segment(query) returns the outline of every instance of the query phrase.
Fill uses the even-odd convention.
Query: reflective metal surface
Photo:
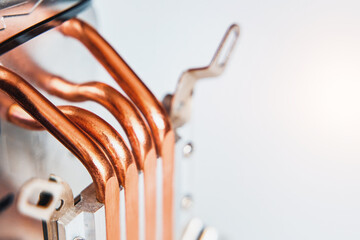
[[[46,31],[60,24],[65,20],[75,16],[78,13],[88,6],[90,2],[89,0],[61,0],[57,1],[45,0],[21,0],[9,1],[1,1],[0,6],[0,55]]]
[[[20,211],[24,214],[44,221],[44,238],[55,240],[71,240],[80,238],[93,240],[98,239],[107,239],[107,231],[105,219],[105,206],[97,201],[96,196],[95,186],[92,184],[82,191],[80,195],[77,197],[78,201],[74,202],[73,194],[68,184],[58,177],[53,175],[47,180],[35,178],[30,180],[22,187],[17,204]],[[40,193],[40,201],[30,204],[32,196]],[[41,194],[47,193],[50,203],[44,205],[47,199],[41,200]],[[60,201],[61,205],[56,205]],[[47,213],[46,215],[42,213]]]
[[[134,160],[132,154],[121,137],[116,130],[103,120],[87,110],[71,106],[60,106],[59,109],[72,121],[91,137],[103,150],[107,155],[113,166],[119,182],[125,191],[126,222],[127,236],[130,239],[139,239],[139,222],[138,171]],[[14,104],[9,108],[9,121],[19,126],[29,129],[42,129],[42,126],[28,115],[18,106],[18,105]],[[115,225],[120,226],[119,217],[114,214],[112,220]],[[114,195],[112,198],[113,201],[119,201],[119,196]]]
[[[173,95],[168,95],[164,100],[164,104],[171,118],[172,123],[174,128],[178,128],[184,125],[190,119],[191,111],[192,94],[193,94],[195,85],[198,80],[205,78],[216,77],[220,75],[225,69],[226,65],[239,37],[240,31],[239,26],[233,23],[226,32],[209,65],[205,67],[199,68],[195,68],[189,69],[182,74],[178,82],[177,87]]]
[[[188,70],[181,77],[174,96],[168,96],[164,101],[165,108],[121,57],[92,26],[82,20],[73,18],[77,11],[85,7],[89,1],[18,0],[0,2],[0,33],[2,37],[10,36],[0,43],[0,54],[12,49],[1,57],[0,78],[0,86],[6,93],[0,93],[0,117],[20,127],[31,130],[47,130],[69,149],[86,167],[94,182],[80,194],[81,198],[74,201],[70,185],[63,188],[59,187],[63,181],[55,177],[45,184],[35,180],[24,187],[20,195],[19,207],[23,206],[22,212],[37,219],[41,219],[47,222],[44,232],[51,239],[120,239],[120,226],[126,225],[126,239],[139,239],[139,204],[143,204],[141,196],[139,200],[139,173],[144,172],[145,194],[145,239],[178,239],[185,226],[189,226],[184,233],[185,239],[217,239],[217,231],[193,220],[194,215],[193,206],[197,204],[191,181],[192,159],[194,147],[188,135],[182,135],[183,128],[177,130],[177,155],[180,161],[176,162],[177,178],[182,186],[175,191],[175,165],[174,161],[175,147],[175,133],[173,127],[178,128],[188,121],[193,90],[196,81],[200,78],[218,76],[224,69],[230,53],[239,35],[239,28],[235,25],[231,26],[225,36],[210,65],[206,67]],[[79,40],[120,86],[131,100],[129,100],[113,87],[101,82],[92,82],[78,83],[79,77],[72,73],[79,71],[78,66],[70,66],[70,74],[64,77],[61,69],[63,57],[59,57],[56,61],[42,57],[42,65],[36,60],[37,51],[27,47],[12,48],[55,26],[59,26],[52,36],[63,39],[67,36]],[[121,125],[128,139],[123,139],[111,125],[90,111],[73,106],[63,106],[57,107],[23,80],[25,79],[47,93],[67,101],[76,102],[92,101],[104,106],[116,119]],[[120,224],[120,187],[124,188],[125,204],[126,220]],[[36,186],[44,191],[40,193],[39,202],[35,204],[29,204],[30,194],[39,190]],[[53,195],[45,202],[41,194],[52,191]],[[0,195],[0,203],[17,195]],[[161,217],[157,216],[157,202],[161,203]],[[75,173],[70,164],[65,175]],[[162,166],[157,166],[157,156],[161,157]],[[21,25],[20,18],[29,20]],[[30,164],[35,163],[41,165],[43,163],[29,160]],[[162,233],[156,233],[160,223]],[[131,151],[124,141],[129,140]],[[158,192],[162,193],[161,199],[156,198]],[[230,48],[226,46],[231,35]],[[63,54],[67,59],[71,58],[70,54]],[[176,237],[175,234],[175,208],[176,212]],[[57,162],[65,157],[60,155]],[[79,176],[79,182],[84,180]],[[10,35],[17,29],[17,33]],[[47,158],[44,154],[41,159]]]
[[[156,184],[156,170],[157,160],[155,146],[153,142],[150,130],[137,108],[126,98],[122,94],[112,87],[106,84],[99,82],[89,82],[81,84],[72,83],[59,76],[49,73],[33,62],[23,49],[15,49],[11,52],[3,56],[2,60],[4,64],[18,70],[19,73],[34,83],[40,88],[46,90],[48,93],[73,102],[93,101],[99,103],[112,113],[112,115],[116,118],[123,128],[129,139],[136,162],[139,170],[144,172],[145,196],[145,206],[148,237],[155,237],[156,221]],[[127,231],[131,234],[139,231]],[[27,124],[23,127],[27,128]]]
[[[78,40],[91,52],[110,74],[140,110],[145,117],[151,129],[156,145],[158,155],[162,157],[163,181],[163,231],[162,235],[164,239],[173,239],[174,218],[173,205],[174,186],[173,182],[174,178],[174,155],[175,135],[167,114],[162,105],[120,56],[93,27],[78,19],[72,19],[60,25],[60,30],[64,35],[69,36]],[[153,229],[146,229],[149,231],[153,231]]]
[[[79,158],[87,169],[92,177],[96,187],[97,193],[97,198],[101,203],[105,203],[107,219],[108,238],[118,239],[119,231],[118,226],[114,226],[110,220],[110,216],[114,214],[114,209],[119,209],[119,201],[110,199],[119,195],[119,186],[111,165],[106,157],[96,144],[92,141],[64,115],[57,108],[19,76],[0,65],[0,88],[29,113],[32,117],[38,121],[51,133],[71,151]],[[0,116],[6,119],[7,115]],[[5,105],[0,105],[2,108]]]

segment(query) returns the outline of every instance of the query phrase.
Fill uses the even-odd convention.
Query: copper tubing
[[[156,151],[149,128],[138,109],[126,98],[120,92],[108,85],[100,82],[90,82],[82,84],[76,84],[54,75],[46,71],[33,62],[33,61],[25,52],[20,49],[16,49],[11,52],[3,56],[2,60],[9,66],[17,69],[24,77],[49,93],[58,97],[75,102],[80,102],[89,100],[99,103],[111,112],[121,125],[129,139],[138,168],[144,172],[145,204],[146,232],[146,239],[151,240],[156,238],[156,169],[157,162],[156,155]]]
[[[4,67],[0,66],[0,88],[23,108],[45,128],[61,142],[81,160],[92,176],[94,182],[97,187],[97,197],[100,202],[104,203],[105,196],[106,182],[113,177],[113,173],[111,165],[98,147],[77,127],[59,110],[36,90],[24,80],[14,73]],[[8,111],[1,110],[2,114]],[[0,105],[1,108],[5,105]]]
[[[59,76],[47,72],[38,65],[28,56],[26,52],[21,49],[14,49],[13,51],[2,56],[1,59],[7,67],[15,69],[23,77],[48,93],[66,100],[74,102],[94,101],[103,106],[112,113],[121,125],[129,138],[131,146],[133,150],[133,154],[136,159],[138,168],[142,170],[144,166],[145,161],[155,154],[155,148],[150,131],[141,114],[137,109],[130,101],[114,88],[106,84],[99,82],[89,82],[82,84],[73,83]]]
[[[60,106],[59,109],[72,121],[85,132],[105,151],[113,166],[119,182],[124,187],[125,193],[126,219],[127,239],[139,239],[139,223],[138,218],[139,214],[138,179],[138,173],[136,165],[131,152],[120,135],[115,129],[102,119],[96,115],[84,109],[72,106]],[[43,130],[43,127],[23,110],[18,104],[13,104],[9,107],[8,114],[8,121],[16,125],[27,129],[36,130]]]
[[[152,131],[156,146],[158,155],[162,157],[163,165],[163,239],[169,240],[173,238],[173,196],[174,154],[175,136],[168,117],[162,105],[126,63],[109,44],[101,36],[96,30],[86,23],[78,19],[72,19],[63,23],[59,28],[64,35],[72,37],[80,41],[97,59],[117,82],[135,104],[141,111],[145,117]]]
[[[120,238],[118,223],[119,223],[119,201],[115,201],[119,194],[119,187],[118,182],[111,165],[107,158],[94,142],[67,118],[63,113],[23,79],[14,73],[0,65],[0,89],[3,91],[15,101],[29,114],[35,119],[67,148],[84,164],[91,176],[96,187],[98,201],[105,204],[105,209],[107,230],[107,239],[112,239],[116,240]],[[0,112],[3,114],[7,111],[3,109]],[[0,105],[1,109],[4,105]]]

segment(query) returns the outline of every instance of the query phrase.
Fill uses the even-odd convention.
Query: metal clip
[[[17,203],[18,208],[21,213],[35,219],[41,220],[46,222],[46,231],[48,239],[58,239],[58,234],[56,221],[74,206],[73,194],[69,185],[60,178],[52,174],[48,180],[36,178],[31,179],[22,186]]]
[[[238,39],[240,33],[239,26],[234,24],[229,27],[224,36],[209,65],[205,67],[189,69],[182,74],[178,82],[177,87],[173,95],[168,95],[165,97],[163,102],[169,114],[174,128],[178,128],[182,126],[189,121],[191,113],[191,103],[193,91],[196,83],[199,79],[205,78],[216,77],[223,73],[228,62],[230,56]]]
[[[89,240],[102,239],[106,239],[106,234],[105,211],[104,204],[98,202],[96,198],[96,193],[94,184],[92,184],[82,191],[79,197],[79,201],[75,202],[72,191],[67,183],[63,181],[57,176],[51,175],[50,179],[46,180],[35,178],[30,180],[21,188],[19,198],[17,203],[19,211],[23,214],[45,222],[44,229],[44,234],[48,240],[62,240],[85,239]],[[35,204],[33,199],[40,199]]]

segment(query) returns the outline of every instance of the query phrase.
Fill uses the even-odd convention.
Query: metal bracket
[[[75,202],[72,191],[67,183],[63,181],[57,176],[51,175],[50,179],[46,180],[35,178],[30,180],[21,188],[17,204],[18,208],[21,213],[30,217],[44,221],[45,226],[44,232],[48,240],[62,240],[85,239],[89,240],[102,239],[106,239],[105,209],[103,204],[99,203],[96,198],[95,186],[92,184],[82,191],[79,197],[79,201]]]
[[[19,211],[23,214],[39,220],[49,221],[57,219],[65,213],[68,209],[74,205],[73,195],[71,190],[68,184],[63,181],[58,177],[52,174],[48,180],[41,179],[35,178],[31,179],[23,185],[20,191],[17,203]],[[48,199],[47,201],[43,200],[42,200],[46,195]]]
[[[173,95],[167,95],[164,99],[163,103],[169,114],[174,128],[178,128],[184,125],[190,119],[191,111],[191,102],[194,89],[196,82],[200,79],[205,78],[216,77],[223,73],[228,62],[230,56],[238,39],[240,32],[239,25],[234,24],[229,27],[224,36],[209,65],[205,67],[189,69],[182,74],[178,82],[177,87]]]
[[[41,220],[46,222],[46,230],[48,239],[58,239],[57,223],[56,222],[60,217],[67,213],[68,210],[74,207],[74,200],[72,191],[69,185],[60,178],[52,174],[48,180],[36,178],[31,179],[22,186],[17,203],[19,211],[23,214],[36,219]]]

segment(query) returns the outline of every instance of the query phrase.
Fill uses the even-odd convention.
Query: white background
[[[180,73],[189,67],[203,66],[209,62],[226,28],[235,21],[241,26],[241,38],[225,74],[218,79],[204,80],[197,85],[194,99],[193,130],[196,151],[194,156],[201,165],[194,184],[199,187],[195,197],[196,213],[209,224],[216,227],[225,239],[359,239],[360,209],[360,107],[360,77],[360,5],[358,1],[296,1],[292,0],[254,1],[227,0],[219,1],[162,0],[144,1],[97,0],[94,4],[100,30],[159,98],[174,89]]]

